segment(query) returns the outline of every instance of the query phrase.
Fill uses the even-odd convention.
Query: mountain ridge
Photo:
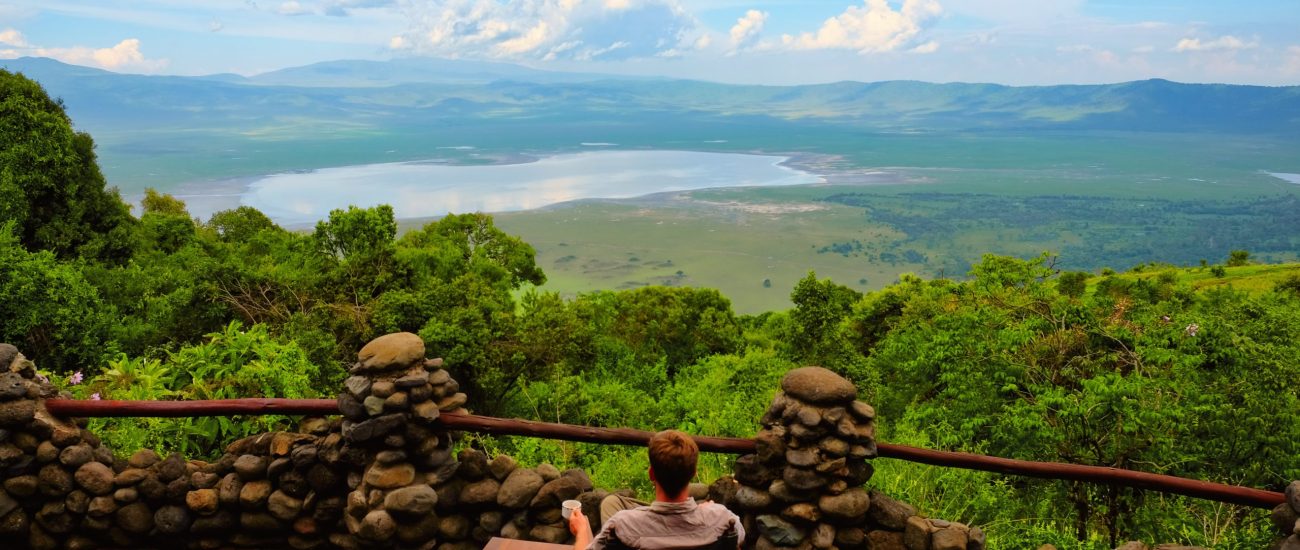
[[[300,87],[372,87],[375,79],[358,81],[354,86],[293,84],[293,80],[285,75],[346,66],[368,67],[383,70],[394,68],[436,68],[450,64],[465,66],[471,65],[498,69],[476,71],[480,74],[509,73],[542,77],[544,82],[632,81],[689,82],[748,88],[811,88],[847,85],[918,84],[934,86],[970,86],[1009,89],[1098,88],[1131,85],[1163,85],[1267,89],[1300,89],[1300,84],[1289,85],[1238,84],[1210,82],[1182,82],[1159,77],[1102,83],[1073,83],[1017,85],[994,82],[970,81],[933,81],[909,79],[875,80],[871,81],[849,80],[796,84],[743,84],[687,78],[544,70],[511,63],[437,58],[399,58],[383,61],[356,59],[332,60],[282,68],[246,76],[233,73],[218,73],[202,75],[187,75],[122,73],[94,67],[73,64],[46,57],[25,56],[0,60],[0,67],[19,72],[33,68],[45,71],[57,67],[68,73],[154,78],[179,78]],[[422,78],[406,80],[391,80],[390,85],[439,82]],[[520,80],[528,82],[540,82],[526,78],[501,77],[491,80]]]
[[[507,123],[524,126],[544,123],[637,125],[643,129],[694,120],[774,125],[811,123],[882,132],[932,132],[1084,130],[1300,135],[1300,87],[1183,83],[1157,79],[1108,84],[1014,86],[986,83],[933,83],[911,80],[831,83],[790,86],[739,85],[680,79],[636,79],[576,73],[551,73],[508,64],[483,64],[453,60],[341,61],[287,69],[249,77],[235,75],[181,76],[126,75],[39,58],[19,58],[0,65],[29,75],[66,102],[75,119],[91,129],[133,130],[172,126],[252,131],[273,122],[315,123],[379,129],[410,125]]]

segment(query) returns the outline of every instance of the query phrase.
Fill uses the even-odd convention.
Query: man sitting
[[[570,516],[569,525],[576,538],[575,550],[602,550],[606,548],[634,548],[644,550],[689,549],[706,549],[729,550],[738,548],[745,535],[738,517],[723,506],[709,502],[698,504],[688,495],[688,484],[695,475],[699,451],[696,443],[686,434],[672,429],[653,434],[648,445],[650,465],[648,474],[655,488],[655,502],[647,506],[641,502],[615,495],[606,498],[600,506],[605,524],[593,541],[589,520],[577,509]]]

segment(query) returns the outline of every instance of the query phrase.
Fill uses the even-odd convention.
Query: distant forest
[[[1157,259],[1177,265],[1190,266],[1227,257],[1231,250],[1249,242],[1253,254],[1260,258],[1293,259],[1300,245],[1300,196],[1289,194],[1243,200],[1208,200],[1184,201],[1149,198],[1144,199],[1059,195],[1010,196],[1006,195],[909,192],[892,195],[850,193],[827,196],[824,201],[863,208],[866,219],[888,225],[906,234],[904,239],[876,243],[838,242],[825,245],[818,251],[861,256],[875,262],[925,264],[927,273],[963,274],[982,252],[963,247],[953,239],[972,232],[1000,233],[1004,235],[990,240],[1035,243],[1060,253],[1060,268],[1097,270],[1108,267],[1122,270]]]

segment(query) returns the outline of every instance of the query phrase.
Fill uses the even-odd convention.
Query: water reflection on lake
[[[722,187],[795,185],[821,182],[821,177],[779,165],[786,157],[741,154],[676,151],[601,151],[545,157],[533,163],[483,166],[455,166],[415,162],[360,165],[272,175],[253,181],[241,198],[241,203],[257,208],[280,224],[294,225],[309,223],[325,218],[331,209],[355,206],[392,205],[398,218],[420,217],[477,211],[494,212],[530,209],[583,198],[626,198],[660,192]]]

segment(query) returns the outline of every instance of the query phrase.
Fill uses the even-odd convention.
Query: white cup
[[[562,517],[567,520],[572,516],[573,511],[581,508],[581,503],[576,500],[565,500],[562,504]]]

